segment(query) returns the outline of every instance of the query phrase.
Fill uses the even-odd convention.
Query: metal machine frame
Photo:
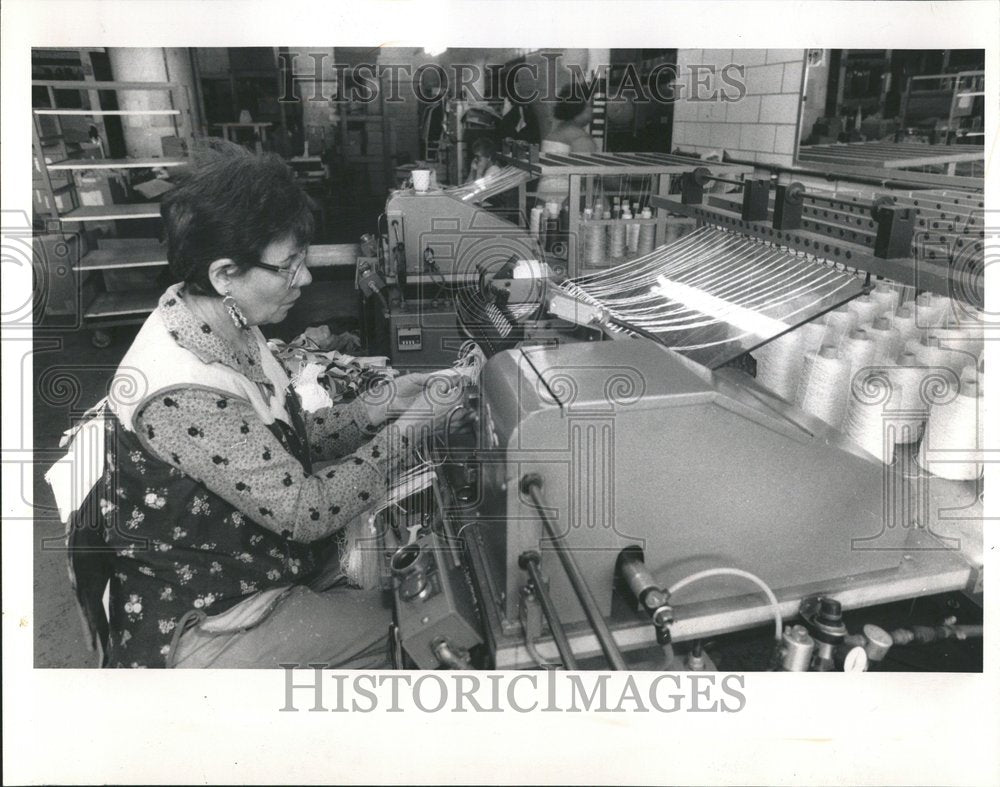
[[[865,275],[887,277],[914,288],[951,296],[979,305],[983,286],[982,201],[973,194],[933,189],[866,195],[863,188],[847,194],[832,194],[775,178],[726,181],[720,174],[690,165],[681,175],[681,193],[653,195],[649,202],[662,212],[692,217],[701,222],[756,237]],[[570,546],[560,549],[552,531],[549,538],[563,566],[546,560],[547,579],[538,553],[522,553],[518,567],[524,574],[522,608],[537,610],[518,621],[511,615],[513,587],[502,586],[496,577],[494,546],[483,539],[477,513],[459,498],[463,481],[450,478],[449,473],[467,474],[480,453],[454,445],[434,459],[441,464],[435,488],[440,510],[440,534],[451,544],[460,545],[465,574],[474,592],[487,665],[499,668],[525,668],[559,660],[570,669],[581,663],[625,669],[624,654],[755,627],[766,622],[775,611],[753,594],[684,602],[671,609],[659,588],[637,581],[639,607],[612,610],[610,618],[597,609],[576,567]],[[975,544],[955,542],[955,522],[966,522],[936,502],[939,486],[918,490],[933,517],[919,526],[914,523],[900,543],[900,566],[776,588],[778,609],[785,620],[802,611],[801,604],[822,595],[844,610],[953,591],[982,592],[982,570],[974,558]],[[559,621],[552,594],[566,594],[565,572],[587,618]],[[907,485],[913,458],[904,450],[901,462],[882,471],[882,482],[894,488]],[[539,521],[546,523],[546,502],[528,475],[503,482],[520,484],[522,495],[532,498]],[[704,188],[715,179],[739,186],[741,194],[711,194]],[[934,250],[914,243],[923,233],[938,238]],[[468,665],[445,648],[445,666]],[[570,192],[578,197],[581,172],[574,174],[578,187]],[[431,638],[432,649],[443,644]]]

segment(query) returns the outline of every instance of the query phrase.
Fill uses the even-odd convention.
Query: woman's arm
[[[379,430],[385,418],[375,424],[372,417],[372,409],[359,397],[350,402],[334,404],[330,407],[313,412],[304,411],[303,414],[313,458],[322,459],[339,459],[355,451],[371,439]]]
[[[155,455],[200,482],[263,527],[301,542],[315,541],[336,532],[385,493],[388,476],[413,459],[409,439],[393,423],[339,464],[308,475],[298,460],[287,451],[246,402],[208,391],[196,389],[169,393],[150,402],[135,417],[136,434]],[[338,420],[348,417],[343,410]]]

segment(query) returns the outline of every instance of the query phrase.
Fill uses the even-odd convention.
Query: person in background
[[[97,488],[106,544],[114,550],[111,569],[109,665],[120,667],[275,667],[283,663],[324,663],[335,669],[387,667],[387,636],[391,615],[379,592],[347,589],[339,573],[338,538],[345,526],[383,495],[393,475],[414,462],[419,433],[441,432],[453,413],[442,396],[425,396],[428,375],[410,375],[394,381],[395,399],[369,394],[311,412],[305,411],[282,366],[269,349],[258,326],[282,322],[312,278],[305,263],[313,226],[309,200],[277,155],[253,156],[238,146],[221,144],[201,156],[194,173],[164,199],[161,209],[167,236],[169,269],[179,281],[168,288],[123,359],[112,385],[132,383],[135,397],[108,397],[106,471]]]
[[[592,153],[598,149],[587,129],[593,114],[590,102],[583,97],[581,88],[574,83],[565,86],[559,91],[554,111],[555,123],[542,140],[540,148],[542,153],[564,154],[571,153]],[[537,197],[540,203],[553,202],[563,203],[568,197],[569,183],[567,176],[547,176],[540,179],[537,188]]]
[[[496,162],[497,146],[490,137],[480,137],[473,142],[471,149],[473,156],[470,166],[469,173],[466,183],[471,183],[481,178],[498,174],[501,168]]]

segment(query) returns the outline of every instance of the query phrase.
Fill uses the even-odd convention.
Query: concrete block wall
[[[733,157],[743,160],[792,165],[796,151],[805,61],[805,49],[756,49],[719,50],[679,49],[678,53],[679,81],[685,86],[674,108],[673,145],[675,149],[702,154],[723,150]],[[688,66],[702,65],[716,68],[707,89],[702,89],[701,95],[707,95],[716,89],[735,97],[736,90],[721,80],[722,69],[731,63],[745,67],[746,96],[735,102],[693,100]],[[738,79],[738,73],[730,70],[731,79]]]

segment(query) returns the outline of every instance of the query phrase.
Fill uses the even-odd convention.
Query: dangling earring
[[[248,322],[245,316],[228,290],[222,301],[228,312],[233,323],[238,329],[243,330],[248,329]]]

